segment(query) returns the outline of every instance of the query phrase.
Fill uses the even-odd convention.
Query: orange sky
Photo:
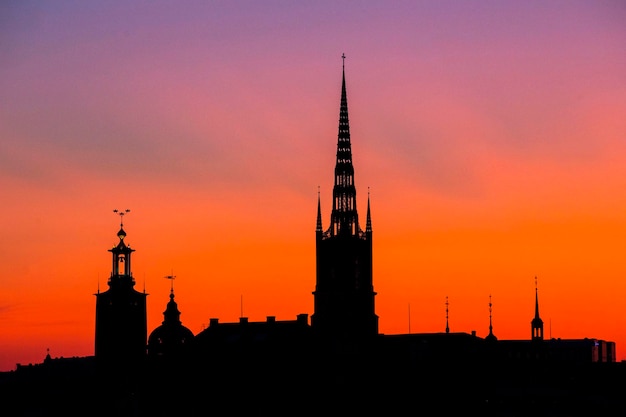
[[[162,322],[171,282],[163,277],[172,274],[182,322],[196,334],[213,316],[225,322],[238,320],[241,312],[251,320],[294,319],[300,313],[312,314],[315,279],[315,220],[319,185],[324,227],[328,227],[337,136],[341,77],[341,54],[345,52],[347,86],[357,197],[363,227],[369,186],[374,236],[374,283],[381,333],[444,331],[448,296],[450,331],[488,333],[489,300],[492,296],[494,332],[499,339],[529,339],[537,276],[541,312],[547,337],[574,338],[590,337],[616,341],[618,360],[626,359],[626,243],[626,28],[626,8],[618,2],[544,2],[520,5],[515,2],[316,2],[312,4],[281,2],[188,2],[184,7],[174,2],[57,2],[44,5],[9,1],[0,6],[0,185],[2,191],[0,259],[4,267],[0,299],[0,371],[43,360],[48,348],[52,357],[93,355],[96,290],[105,290],[120,219],[111,210],[131,209],[124,219],[128,242],[134,248],[133,271],[138,289],[147,291],[149,332]]]

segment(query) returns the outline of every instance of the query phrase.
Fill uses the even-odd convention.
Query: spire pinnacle
[[[491,293],[489,296],[489,333],[486,337],[485,340],[493,341],[497,340],[496,336],[493,334],[492,317],[492,308]]]
[[[539,313],[538,294],[537,281],[537,277],[535,277],[535,315],[535,319],[539,319],[540,318]]]
[[[320,198],[320,188],[318,185],[318,196],[317,201],[318,199],[317,210],[316,233],[317,232],[321,232],[323,231],[322,226],[321,209]]]
[[[340,106],[337,149],[335,171],[335,176],[333,192],[333,205],[331,215],[331,225],[328,233],[332,236],[339,235],[348,235],[357,236],[362,233],[358,223],[358,215],[356,203],[356,191],[354,177],[354,169],[352,161],[352,157],[348,111],[345,75],[345,54],[343,54],[341,95]]]
[[[368,186],[368,192],[367,207],[366,226],[366,232],[372,232],[371,216],[370,203],[370,189]]]

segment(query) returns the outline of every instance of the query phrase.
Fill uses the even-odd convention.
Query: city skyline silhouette
[[[133,269],[134,248],[129,244],[123,220],[130,210],[112,210],[120,219],[117,244],[109,250],[112,262],[106,289],[96,291],[94,356],[53,358],[49,352],[40,364],[17,365],[17,370],[2,374],[0,381],[4,407],[25,415],[36,413],[45,415],[72,414],[91,408],[94,415],[206,415],[240,401],[239,412],[270,413],[321,413],[330,409],[347,412],[378,411],[397,413],[415,402],[427,410],[441,404],[437,396],[446,393],[448,411],[485,412],[495,415],[532,412],[553,416],[626,411],[626,402],[621,394],[625,363],[616,363],[614,342],[588,337],[581,339],[545,339],[536,277],[533,315],[529,337],[524,340],[498,339],[493,332],[491,295],[489,299],[489,333],[484,339],[475,333],[449,331],[449,302],[446,296],[446,332],[391,334],[380,334],[374,300],[376,295],[373,274],[373,218],[368,194],[364,229],[359,223],[347,97],[344,53],[332,207],[328,229],[323,226],[321,206],[318,195],[315,237],[316,273],[313,315],[299,314],[295,320],[279,320],[269,314],[264,322],[251,321],[242,314],[238,322],[225,323],[211,317],[209,326],[196,335],[183,324],[174,289],[175,274],[163,276],[170,281],[170,294],[161,325],[147,332],[147,292],[137,290]],[[108,394],[98,402],[101,389]]]
[[[88,2],[78,5],[61,1],[50,7],[9,3],[3,11],[7,45],[0,90],[7,104],[0,109],[2,212],[7,239],[1,253],[6,276],[0,301],[0,371],[42,361],[48,353],[54,358],[94,354],[94,293],[105,290],[110,271],[108,253],[119,220],[110,209],[133,209],[124,220],[132,246],[136,289],[147,293],[147,330],[160,326],[170,293],[169,274],[176,274],[175,293],[183,323],[195,334],[209,327],[211,318],[235,323],[243,316],[262,323],[268,314],[280,321],[314,313],[316,204],[319,195],[325,228],[331,211],[338,93],[341,86],[336,72],[340,56],[345,50],[358,204],[362,228],[369,195],[375,232],[373,269],[379,332],[387,334],[456,332],[488,336],[490,322],[499,341],[529,338],[537,276],[544,338],[579,339],[590,337],[617,342],[617,361],[624,359],[626,319],[621,301],[626,288],[621,238],[626,232],[623,195],[625,146],[623,140],[623,10],[607,4],[531,5],[469,3],[464,5],[364,3],[360,9],[326,3],[285,7],[238,2],[228,5],[191,5],[184,9],[163,2],[99,5]]]

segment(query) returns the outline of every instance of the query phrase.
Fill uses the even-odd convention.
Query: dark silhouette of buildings
[[[318,199],[316,233],[316,285],[314,293],[314,312],[311,318],[311,327],[321,336],[336,338],[341,337],[372,337],[378,334],[378,317],[375,313],[375,295],[372,277],[372,229],[369,196],[365,232],[360,228],[358,215],[351,146],[344,66],[342,70],[342,84],[337,148],[330,227],[324,232],[322,225],[322,218],[318,192]]]
[[[172,285],[162,324],[152,331],[146,341],[146,293],[135,291],[130,262],[133,250],[125,243],[126,233],[121,222],[117,245],[111,249],[113,263],[108,291],[96,294],[95,356],[80,358],[45,358],[42,364],[18,365],[15,371],[0,374],[0,406],[18,416],[49,415],[142,416],[201,416],[230,414],[281,415],[305,415],[375,413],[388,415],[463,414],[499,416],[578,416],[596,414],[625,415],[626,365],[615,361],[615,343],[598,339],[544,340],[537,287],[529,340],[500,340],[493,333],[491,295],[489,299],[489,333],[484,339],[473,333],[449,332],[447,310],[445,332],[386,335],[379,333],[372,273],[372,228],[369,194],[365,231],[359,226],[348,116],[345,71],[343,64],[338,138],[330,228],[323,230],[318,191],[316,229],[316,279],[313,315],[300,314],[293,320],[278,320],[273,316],[255,323],[242,316],[238,322],[224,323],[213,317],[207,327],[195,335],[182,324]]]
[[[101,294],[98,290],[96,297],[95,350],[95,357],[109,361],[136,361],[145,356],[147,327],[146,298],[147,294],[139,292],[134,289],[135,281],[132,275],[131,264],[131,256],[134,251],[124,240],[126,236],[122,220],[117,235],[119,239],[118,244],[108,251],[112,253],[112,270],[108,283],[109,289]],[[120,214],[120,220],[128,210],[122,212],[114,211]]]

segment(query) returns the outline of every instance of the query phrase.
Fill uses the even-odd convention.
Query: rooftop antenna
[[[446,309],[446,327],[445,332],[448,333],[450,332],[449,328],[448,319],[449,318],[448,315],[449,310],[448,309],[449,304],[448,300],[448,296],[446,296],[446,303],[445,301]]]
[[[411,320],[410,307],[410,303],[408,303],[408,332],[410,335],[411,331]]]
[[[240,295],[240,317],[243,317],[243,295]]]

